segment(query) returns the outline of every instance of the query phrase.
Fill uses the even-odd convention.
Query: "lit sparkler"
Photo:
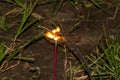
[[[56,80],[56,78],[57,70],[56,72],[57,66],[57,42],[64,42],[65,40],[65,39],[62,35],[61,37],[60,29],[61,28],[57,27],[51,31],[49,31],[45,32],[44,36],[50,40],[54,41],[55,44],[54,49],[54,80]]]

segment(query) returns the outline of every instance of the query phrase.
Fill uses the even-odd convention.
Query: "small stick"
[[[57,40],[55,40],[54,53],[54,80],[56,80],[56,75],[57,77],[56,73],[57,75]]]

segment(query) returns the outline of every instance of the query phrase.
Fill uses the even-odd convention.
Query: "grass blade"
[[[61,8],[63,4],[64,0],[57,0],[55,3],[53,10],[53,12],[54,14],[53,13],[54,16],[58,13]]]
[[[0,43],[0,64],[1,62],[4,58],[6,54],[5,51],[6,53],[6,48],[2,45]]]
[[[78,8],[74,1],[70,0],[67,0],[71,6],[72,5],[77,11],[78,9]]]
[[[31,14],[34,9],[36,5],[38,0],[36,0],[33,5],[33,6],[30,5],[28,6],[27,2],[26,5],[24,13],[21,24],[16,34],[15,39],[17,39],[20,35],[23,28],[27,20]]]
[[[2,16],[0,20],[0,28],[5,31],[6,31],[7,33],[8,29],[6,25],[6,17],[4,16]]]
[[[0,0],[0,1],[5,2],[12,4],[17,5],[13,0]]]
[[[69,63],[70,65],[70,80],[73,80],[73,70],[71,62]]]
[[[111,14],[110,14],[97,3],[97,0],[89,0],[91,3],[103,12],[108,15],[111,16]]]
[[[18,60],[30,62],[34,62],[34,58],[21,57],[16,57],[13,59]]]
[[[15,0],[16,4],[21,7],[25,9],[25,7],[23,3],[19,0]]]
[[[30,27],[32,26],[30,25],[32,25],[38,21],[38,19],[33,19],[33,20],[27,23],[23,28],[19,34],[21,34],[27,29]]]
[[[18,55],[21,50],[29,46],[33,43],[37,41],[38,40],[43,37],[43,33],[45,32],[41,32],[40,34],[35,36],[30,40],[23,45],[18,48],[16,48],[14,52],[8,57],[7,61],[10,61],[11,60]]]

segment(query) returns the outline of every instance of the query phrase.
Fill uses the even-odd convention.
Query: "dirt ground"
[[[75,9],[72,5],[71,7],[68,3],[64,4],[60,10],[54,18],[58,21],[61,26],[62,32],[68,40],[78,48],[83,55],[83,56],[87,55],[91,55],[92,53],[95,49],[98,44],[98,42],[100,39],[103,32],[103,26],[106,30],[107,34],[114,35],[115,35],[119,32],[118,31],[120,25],[119,21],[120,17],[119,15],[120,13],[119,9],[117,12],[117,7],[112,5],[108,8],[107,8],[110,4],[111,3],[107,3],[101,4],[102,8],[106,9],[105,11],[111,15],[112,16],[110,16],[102,11],[98,8],[94,6],[90,7],[91,8],[86,8],[80,4],[76,7],[78,7],[78,9]],[[30,67],[39,67],[41,75],[39,80],[53,80],[53,51],[54,45],[48,42],[46,39],[43,38],[34,43],[29,47],[24,50],[21,54],[22,56],[34,58],[36,60],[32,63],[21,61],[19,63],[16,67],[14,67],[9,70],[2,73],[0,73],[0,79],[4,78],[5,77],[9,77],[13,79],[14,80],[32,80],[32,78],[34,75],[38,75],[37,74],[35,71],[34,73],[30,72]],[[16,13],[13,13],[7,16],[7,22],[10,27],[11,25],[10,31],[7,33],[0,31],[0,37],[5,39],[9,46],[10,41],[13,37],[16,32],[17,27],[15,26],[19,25],[16,23],[19,22],[21,20],[21,16],[17,17],[12,16]],[[64,63],[65,65],[65,55],[64,48],[60,46],[58,46],[57,51],[57,80],[65,80],[65,79],[66,76],[64,68],[65,68]],[[39,24],[42,25],[46,26],[48,28],[52,28],[52,20],[50,17],[51,11],[48,7],[52,5],[41,5],[37,6],[34,12],[47,19],[39,21]],[[37,34],[38,34],[42,31],[41,30],[35,27],[32,27],[25,31],[20,38],[20,43],[23,44],[31,38]],[[0,2],[0,16],[1,16],[12,10],[17,7],[11,4]],[[9,64],[17,64],[18,62],[16,59]],[[73,57],[72,54],[73,53],[67,52],[67,56],[72,57]],[[73,30],[73,25],[74,27],[76,23],[80,23],[74,28]],[[79,56],[80,56],[80,54],[76,54]],[[68,79],[66,79],[66,80],[70,80]]]

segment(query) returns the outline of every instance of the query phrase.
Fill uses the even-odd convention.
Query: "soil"
[[[78,9],[76,9],[68,3],[64,3],[64,4],[60,10],[57,14],[57,15],[52,18],[51,17],[51,12],[52,14],[51,8],[51,4],[43,5],[38,5],[35,10],[34,12],[46,19],[44,19],[39,21],[39,24],[44,26],[50,29],[53,29],[52,24],[54,18],[61,25],[62,33],[69,41],[69,42],[73,44],[73,46],[77,46],[77,48],[82,54],[82,56],[90,55],[94,52],[103,33],[103,28],[105,28],[107,34],[110,35],[117,35],[120,24],[119,22],[120,16],[119,17],[120,12],[118,9],[117,14],[115,14],[117,7],[113,5],[111,5],[112,3],[107,3],[101,4],[102,8],[108,13],[112,16],[110,16],[102,11],[98,8],[94,6],[87,8],[80,4],[77,5]],[[11,78],[14,80],[35,80],[31,78],[38,75],[37,72],[30,72],[30,67],[39,67],[41,75],[39,80],[53,80],[53,54],[54,44],[51,43],[44,38],[42,38],[34,43],[23,51],[21,52],[21,56],[30,57],[30,58],[34,58],[36,60],[33,62],[29,62],[14,60],[9,63],[8,66],[11,66],[16,64],[18,65],[2,73],[0,73],[0,79],[7,77]],[[9,46],[17,30],[19,21],[20,23],[21,17],[22,16],[14,17],[15,11],[7,16],[7,20],[8,26],[11,26],[9,31],[8,33],[4,32],[1,29],[0,34],[1,38],[4,38],[7,43],[7,46]],[[66,76],[70,77],[65,73],[65,55],[64,48],[58,45],[57,50],[57,80],[70,80],[66,78]],[[20,44],[23,44],[34,36],[40,33],[42,31],[41,30],[33,26],[32,27],[26,30],[20,37]],[[0,16],[2,16],[17,7],[11,4],[3,2],[0,1]],[[75,58],[71,52],[67,52],[67,56],[72,58],[73,59],[68,59],[68,61],[76,61]],[[75,54],[81,58],[81,56],[79,53]],[[109,8],[105,8],[109,6],[110,4],[111,6]],[[74,25],[78,23],[77,27]],[[112,17],[114,19],[109,19]]]

